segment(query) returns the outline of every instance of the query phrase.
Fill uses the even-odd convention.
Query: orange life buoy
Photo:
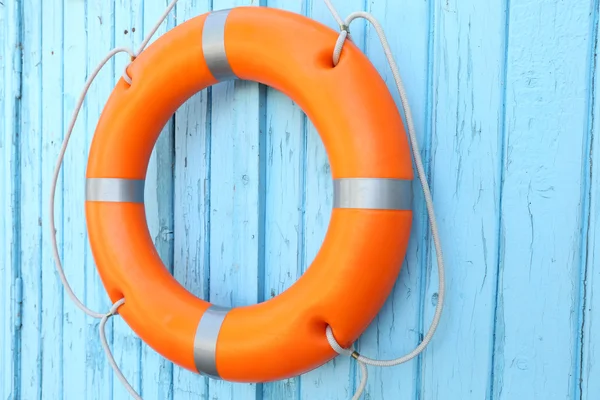
[[[324,335],[328,324],[341,345],[349,345],[357,339],[379,311],[390,292],[399,273],[408,242],[412,216],[412,164],[401,118],[385,83],[364,54],[352,42],[345,45],[339,65],[333,67],[331,57],[338,34],[324,25],[294,13],[261,7],[242,7],[202,15],[173,29],[144,51],[128,68],[132,86],[120,79],[103,112],[91,146],[86,178],[86,218],[92,250],[101,278],[112,301],[127,300],[118,312],[141,339],[166,358],[187,369],[234,382],[264,382],[296,376],[322,365],[336,355]],[[325,240],[312,265],[290,289],[261,304],[230,309],[216,306],[193,296],[174,279],[160,260],[147,227],[144,205],[144,181],[151,152],[162,128],[177,109],[194,94],[217,82],[235,78],[257,81],[283,91],[301,107],[319,131],[329,157],[334,184],[334,207]]]

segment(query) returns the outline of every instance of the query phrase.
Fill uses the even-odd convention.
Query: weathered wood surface
[[[600,263],[596,258],[600,186],[595,135],[600,114],[597,100],[599,15],[598,1],[522,0],[353,0],[336,2],[343,16],[358,9],[372,12],[383,23],[406,83],[439,218],[447,265],[448,294],[446,311],[434,342],[424,355],[405,365],[388,369],[371,368],[366,399],[596,399],[600,394]],[[51,174],[68,119],[88,73],[112,46],[137,46],[164,9],[168,0],[0,0],[0,318],[0,399],[127,399],[126,392],[114,377],[98,342],[97,322],[83,316],[64,295],[51,259],[46,206]],[[283,94],[249,81],[220,84],[193,97],[177,112],[160,137],[148,173],[146,195],[149,226],[160,254],[177,279],[196,295],[225,306],[252,304],[276,295],[290,286],[312,262],[327,229],[332,201],[332,186],[328,159],[316,130],[298,107]],[[109,339],[120,367],[145,399],[347,399],[358,383],[357,367],[342,357],[297,379],[260,385],[233,384],[211,380],[174,367],[141,342],[121,320],[109,323]],[[87,153],[99,114],[127,59],[121,55],[103,71],[93,86],[77,125],[57,195],[57,231],[66,271],[77,293],[94,309],[107,309],[109,302],[96,272],[87,240],[83,210],[83,182]],[[428,327],[437,301],[437,272],[422,196],[415,182],[415,215],[410,247],[397,285],[378,317],[357,344],[363,353],[389,359],[413,348]],[[159,33],[203,12],[240,5],[268,5],[307,15],[336,29],[335,23],[320,0],[182,0]],[[365,51],[393,90],[393,82],[374,30],[359,22],[352,27],[353,40]]]

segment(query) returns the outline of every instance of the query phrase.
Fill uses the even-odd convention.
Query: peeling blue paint
[[[425,354],[410,363],[391,369],[371,368],[366,399],[493,399],[552,398],[593,399],[600,391],[599,337],[598,325],[600,272],[594,249],[599,245],[599,165],[594,165],[596,120],[600,114],[597,79],[598,1],[514,0],[353,0],[336,2],[343,17],[356,10],[368,10],[382,21],[406,84],[436,205],[448,269],[447,308],[435,340]],[[0,321],[0,399],[127,399],[125,391],[114,377],[99,344],[97,322],[84,316],[65,298],[51,259],[46,204],[51,173],[68,118],[88,73],[115,44],[137,46],[169,0],[69,1],[63,0],[0,0],[0,154],[4,163],[0,173]],[[276,296],[294,283],[310,265],[326,233],[332,202],[331,172],[326,152],[316,130],[296,104],[277,91],[247,82],[220,84],[193,97],[174,116],[159,139],[148,170],[146,213],[151,234],[167,268],[191,293],[224,306],[251,304]],[[107,325],[109,341],[125,374],[146,399],[185,400],[347,399],[360,381],[356,364],[341,357],[300,377],[261,385],[232,384],[208,379],[173,366],[140,341],[119,318]],[[438,300],[436,264],[419,184],[415,182],[415,211],[411,241],[400,278],[384,307],[356,345],[369,357],[392,358],[408,352],[424,335]],[[56,214],[59,247],[75,291],[95,310],[106,310],[109,303],[87,244],[81,184],[91,138],[102,107],[128,59],[118,56],[94,83],[77,127],[60,182]],[[268,5],[304,14],[337,29],[321,0],[181,0],[160,33],[203,12],[239,5]],[[352,39],[365,51],[399,100],[374,29],[358,21],[352,28]]]

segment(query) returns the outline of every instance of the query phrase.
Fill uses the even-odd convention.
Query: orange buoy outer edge
[[[346,43],[338,66],[332,66],[332,52],[338,33],[321,24],[294,13],[262,7],[242,7],[201,15],[176,27],[145,50],[128,68],[132,86],[120,79],[103,111],[91,147],[86,176],[86,218],[92,250],[102,280],[112,302],[125,298],[126,302],[118,311],[129,326],[153,349],[179,366],[213,377],[237,382],[265,382],[296,376],[320,366],[336,356],[326,340],[325,331],[329,324],[338,342],[347,347],[358,338],[382,307],[398,276],[408,242],[412,216],[412,166],[403,124],[395,103],[381,77],[365,55],[351,42]],[[198,299],[179,284],[162,264],[147,228],[144,205],[144,182],[151,152],[159,134],[173,113],[192,95],[220,81],[236,78],[260,82],[288,94],[306,113],[320,134],[330,161],[334,187],[334,208],[322,248],[304,275],[285,292],[260,304],[229,309]]]

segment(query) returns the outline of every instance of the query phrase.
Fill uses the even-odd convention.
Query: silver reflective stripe
[[[222,10],[210,13],[207,17],[204,24],[202,36],[202,44],[205,61],[211,73],[217,80],[221,81],[235,79],[236,77],[230,66],[225,49],[225,26],[230,10]]]
[[[377,178],[346,178],[334,180],[334,208],[372,209],[387,210],[408,210],[412,209],[412,180]]]
[[[220,378],[216,364],[216,349],[218,336],[223,322],[230,309],[213,305],[202,316],[198,325],[195,337],[194,346],[194,360],[197,371],[202,374],[215,378]]]
[[[88,178],[86,181],[86,200],[93,202],[119,202],[140,203],[144,203],[144,180],[140,180],[113,178]]]

